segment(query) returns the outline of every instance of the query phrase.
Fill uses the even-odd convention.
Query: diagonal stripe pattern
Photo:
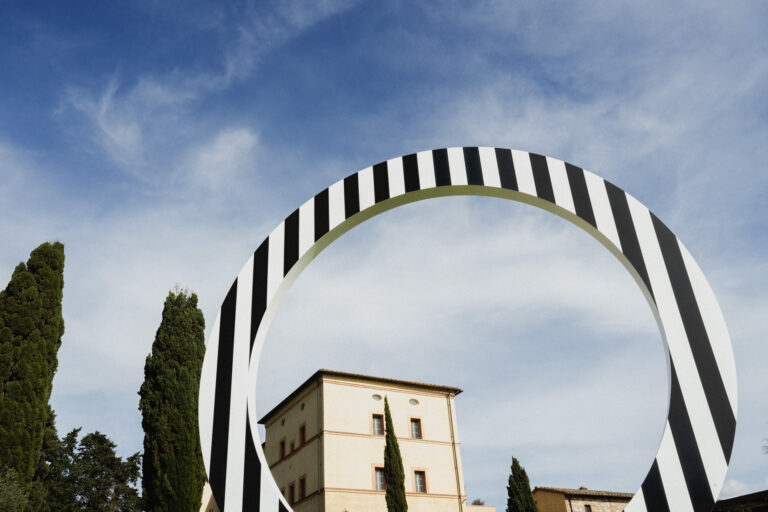
[[[719,494],[726,475],[735,435],[737,404],[736,374],[730,339],[717,301],[701,270],[676,236],[649,210],[626,192],[588,171],[553,158],[516,150],[482,147],[462,147],[424,151],[385,161],[346,177],[309,199],[276,227],[251,256],[226,295],[208,341],[201,382],[199,412],[201,441],[206,469],[215,498],[222,511],[279,512],[291,510],[279,492],[266,463],[256,424],[255,399],[258,362],[266,331],[278,304],[290,285],[315,256],[347,230],[382,212],[413,201],[452,195],[480,195],[512,199],[546,209],[581,227],[608,248],[628,269],[642,289],[656,317],[668,349],[671,374],[669,411],[659,451],[641,486],[626,511],[710,511]]]

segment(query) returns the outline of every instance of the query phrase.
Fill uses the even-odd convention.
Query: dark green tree
[[[28,262],[17,266],[6,289],[0,293],[0,466],[14,469],[23,485],[30,485],[40,460],[43,439],[50,412],[48,403],[51,392],[53,377],[57,367],[57,355],[64,329],[61,306],[63,290],[64,247],[61,243],[43,243],[31,253]]]
[[[517,459],[513,457],[511,468],[511,473],[509,477],[507,489],[508,493],[506,512],[538,512],[538,508],[532,494],[528,477],[526,472]]]
[[[407,512],[407,504],[404,483],[405,478],[402,458],[394,429],[387,397],[385,397],[385,439],[384,462],[384,473],[386,485],[386,492],[385,497],[388,512]]]
[[[140,474],[140,456],[137,452],[123,461],[115,452],[116,445],[103,434],[97,431],[86,435],[80,440],[71,475],[76,485],[76,497],[82,511],[87,512],[98,512],[109,510],[124,512],[138,512],[141,508],[141,501],[136,487]]]
[[[181,292],[170,292],[166,299],[161,322],[145,366],[145,379],[139,392],[140,398],[139,408],[143,415],[142,425],[145,432],[143,462],[143,494],[146,512],[198,512],[201,506],[203,486],[206,478],[199,440],[197,407],[200,376],[205,349],[204,332],[205,325],[203,315],[197,306],[197,295]]]
[[[26,512],[28,509],[28,493],[20,481],[16,472],[13,469],[8,468],[4,469],[0,469],[0,509],[4,512]]]
[[[140,475],[140,454],[136,453],[124,460],[115,453],[115,445],[106,435],[96,432],[85,435],[78,441],[80,429],[74,429],[47,452],[48,471],[44,482],[47,492],[46,502],[44,510],[59,512],[95,512],[99,511],[137,512],[141,511],[141,500],[136,486]]]

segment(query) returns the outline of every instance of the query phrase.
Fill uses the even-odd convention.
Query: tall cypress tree
[[[197,308],[197,295],[171,292],[166,299],[161,323],[145,365],[145,380],[139,392],[141,398],[139,405],[143,417],[142,424],[145,433],[143,460],[143,493],[146,512],[196,512],[200,510],[205,473],[199,441],[197,412],[199,383],[205,349],[203,313]]]
[[[40,459],[44,436],[51,412],[48,404],[54,375],[57,368],[57,355],[64,329],[61,304],[63,293],[64,248],[61,243],[43,243],[31,253],[28,262],[17,266],[6,289],[0,293],[0,465],[14,469],[23,483],[28,484],[32,479]]]
[[[508,493],[506,512],[538,512],[538,508],[532,494],[528,477],[526,472],[517,459],[513,457],[511,468],[511,473],[509,477],[507,489]]]
[[[386,432],[385,439],[384,462],[384,473],[386,485],[386,492],[385,496],[388,512],[407,512],[407,504],[404,483],[405,477],[402,459],[392,420],[387,397],[385,397],[385,426]]]

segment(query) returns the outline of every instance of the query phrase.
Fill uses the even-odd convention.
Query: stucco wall
[[[458,512],[466,506],[455,405],[452,392],[386,382],[380,383],[334,375],[323,375],[274,414],[265,426],[266,438],[265,454],[278,486],[286,490],[291,483],[295,484],[297,501],[299,488],[298,477],[305,476],[309,498],[295,505],[296,512],[329,512],[386,511],[384,492],[375,490],[375,467],[382,467],[385,436],[373,434],[373,414],[384,414],[384,395],[388,398],[404,464],[406,493],[410,512]],[[415,475],[416,470],[426,472],[427,493],[415,493]],[[421,420],[422,439],[411,439],[410,424],[412,417]],[[307,443],[302,447],[299,442],[299,428],[302,424],[306,429]],[[280,460],[279,447],[281,439],[286,440],[286,457]],[[291,440],[296,447],[290,452]],[[373,395],[383,397],[378,401]],[[311,494],[318,491],[319,497]]]

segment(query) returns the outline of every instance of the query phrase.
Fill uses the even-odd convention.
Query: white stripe
[[[240,510],[242,506],[243,472],[245,453],[245,445],[248,387],[248,369],[250,342],[252,286],[253,280],[253,256],[250,257],[238,276],[236,307],[232,369],[232,379],[226,479],[226,509],[231,510]]]
[[[329,231],[333,229],[345,220],[344,182],[343,180],[340,180],[329,187]]]
[[[299,208],[299,257],[300,259],[314,243],[314,197],[312,197]]]
[[[261,472],[260,503],[259,512],[279,512],[278,501],[279,490],[276,485],[275,481],[270,471],[266,465],[262,465]],[[291,510],[290,506],[286,506],[287,510]]]
[[[361,212],[371,206],[375,203],[375,201],[373,170],[371,166],[358,172],[359,204]]]
[[[420,189],[432,188],[436,187],[436,183],[434,171],[434,164],[432,151],[425,151],[417,153],[417,158],[419,175]]]
[[[284,263],[284,222],[281,222],[273,231],[269,236],[268,266],[267,269],[267,306],[270,303],[283,279]]]
[[[447,149],[451,181],[451,185],[467,185],[468,183],[463,152],[463,148],[459,147],[453,147]]]
[[[653,291],[663,331],[681,388],[683,397],[709,483],[711,488],[719,487],[725,476],[727,465],[719,440],[712,415],[710,411],[678,308],[649,211],[631,195],[627,194],[628,203]]]
[[[403,165],[401,158],[387,160],[389,192],[390,198],[405,194],[405,189]]]
[[[492,187],[501,187],[500,177],[497,159],[494,148],[486,147],[478,147],[483,177],[484,185]]]
[[[584,170],[585,179],[598,230],[615,245],[620,253],[622,249],[610,203],[608,198],[604,180],[598,176],[588,171]]]
[[[572,213],[576,213],[565,165],[563,161],[557,159],[546,157],[549,172],[556,204]]]
[[[536,197],[536,189],[532,171],[529,153],[517,150],[512,150],[513,163],[515,168],[515,172],[519,191],[526,194]]]
[[[670,428],[667,422],[662,439],[661,445],[656,458],[664,490],[670,510],[676,512],[693,512],[693,506],[690,499],[682,470]]]
[[[731,341],[722,312],[712,289],[700,268],[683,244],[678,240],[682,255],[705,326],[731,406],[735,415],[737,411],[737,383],[736,370]]]
[[[210,475],[210,460],[212,441],[213,420],[215,407],[215,393],[220,319],[221,312],[219,310],[207,343],[205,357],[203,363],[200,381],[200,390],[198,410],[199,414],[199,425],[202,453],[207,472]]]
[[[623,512],[647,512],[643,493],[642,488],[640,488],[625,508]]]

